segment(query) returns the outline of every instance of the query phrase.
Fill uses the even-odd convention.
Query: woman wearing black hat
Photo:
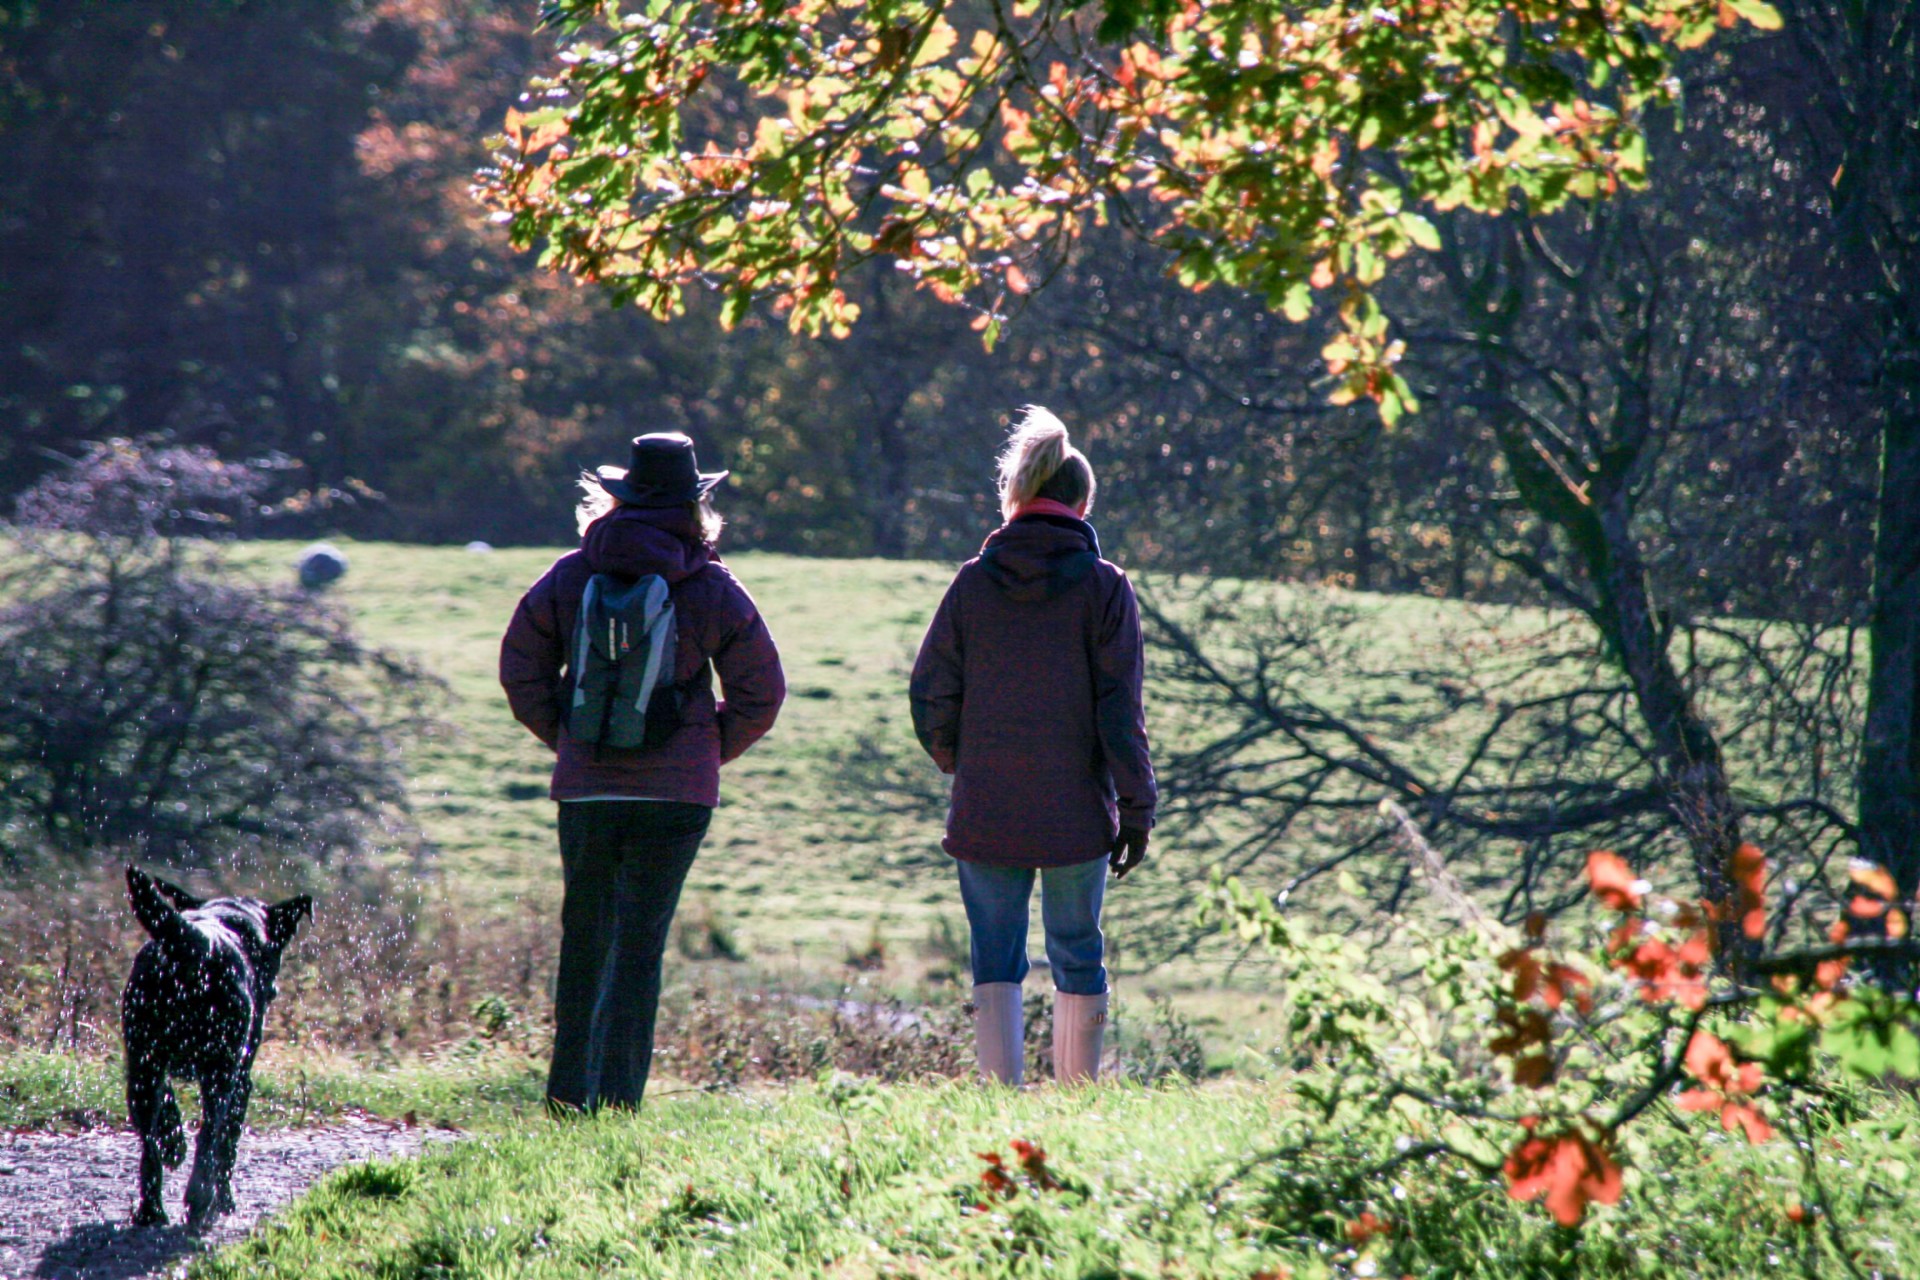
[[[559,841],[565,881],[555,1040],[546,1097],[555,1111],[638,1106],[648,1075],[665,943],[679,894],[717,803],[719,766],[738,757],[772,726],[786,689],[775,645],[752,600],[713,551],[722,524],[708,494],[728,473],[699,473],[692,441],[676,432],[634,438],[629,468],[604,467],[582,475],[581,548],[560,558],[523,596],[503,641],[499,674],[515,717],[556,753],[550,794],[559,804]],[[642,665],[648,666],[645,694],[617,708],[624,717],[639,713],[629,738],[613,722],[613,688],[626,690]],[[651,590],[645,621],[626,630],[626,615],[606,612],[606,601],[636,599]],[[616,625],[631,645],[598,638]],[[594,627],[582,628],[583,602]],[[645,662],[650,637],[657,657]]]

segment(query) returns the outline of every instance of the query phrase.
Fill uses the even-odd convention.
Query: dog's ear
[[[309,895],[300,895],[268,907],[267,933],[270,943],[276,947],[283,947],[293,939],[301,919],[312,919],[312,901]]]
[[[184,912],[197,909],[205,904],[206,899],[200,898],[173,884],[157,877],[149,876],[155,888],[179,910]]]
[[[164,945],[185,940],[193,931],[173,905],[166,900],[153,877],[130,865],[125,869],[129,898],[134,913],[150,936]]]

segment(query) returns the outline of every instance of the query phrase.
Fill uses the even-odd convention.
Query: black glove
[[[1116,879],[1125,877],[1127,873],[1144,861],[1150,834],[1146,829],[1130,828],[1122,826],[1114,839],[1110,849],[1109,865]]]

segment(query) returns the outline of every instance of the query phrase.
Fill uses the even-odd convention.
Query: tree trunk
[[[1644,566],[1629,529],[1630,513],[1623,497],[1615,494],[1597,520],[1605,555],[1603,562],[1589,566],[1601,594],[1598,622],[1634,688],[1641,717],[1649,733],[1663,791],[1692,851],[1700,895],[1710,903],[1730,902],[1732,887],[1729,875],[1733,855],[1742,841],[1739,808],[1731,793],[1721,749],[1713,730],[1698,714],[1669,653],[1667,631],[1652,602]],[[1739,955],[1741,938],[1731,917],[1722,924],[1722,955]]]
[[[1893,366],[1885,374],[1888,383],[1875,537],[1868,700],[1859,776],[1859,820],[1862,856],[1883,865],[1893,876],[1904,900],[1920,889],[1920,350],[1910,334],[1906,342],[1890,344]]]

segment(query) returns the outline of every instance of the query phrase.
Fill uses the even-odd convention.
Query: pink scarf
[[[1072,507],[1053,499],[1036,498],[1018,508],[1012,518],[1017,519],[1027,516],[1055,516],[1084,521],[1084,516]]]

